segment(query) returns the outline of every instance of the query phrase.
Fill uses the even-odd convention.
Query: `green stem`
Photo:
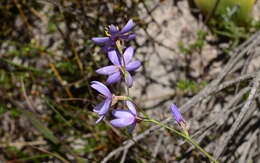
[[[36,68],[28,66],[25,66],[21,64],[18,64],[16,63],[3,58],[0,58],[0,63],[3,62],[7,64],[9,64],[16,67],[27,70],[27,71],[31,71],[39,74],[50,74],[48,72],[40,70]]]
[[[119,52],[122,58],[123,62],[123,66],[122,69],[123,67],[122,73],[123,71],[123,75],[125,79],[125,81],[127,77],[125,68],[126,66],[126,65],[123,55],[123,51],[122,47],[119,40],[118,42],[117,40],[116,45],[117,49]],[[128,84],[125,84],[125,88],[127,93],[127,96],[129,96],[129,89],[127,85]]]
[[[187,141],[200,151],[211,161],[215,163],[219,163],[216,159],[207,152],[198,144],[194,141],[193,141],[189,135],[183,133],[176,130],[175,129],[168,126],[160,122],[153,119],[149,119],[145,121],[150,122],[151,122],[156,124],[169,130],[173,132],[177,135],[181,137]]]

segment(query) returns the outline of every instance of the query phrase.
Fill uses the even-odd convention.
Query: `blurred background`
[[[126,129],[118,129],[111,126],[108,119],[96,125],[95,122],[98,117],[92,110],[99,101],[98,94],[89,85],[91,80],[106,81],[106,77],[98,75],[94,70],[109,64],[105,53],[100,52],[100,48],[91,41],[91,37],[101,37],[105,35],[104,29],[112,23],[122,28],[130,18],[137,24],[133,32],[137,34],[136,40],[127,43],[135,47],[135,58],[142,62],[142,67],[134,74],[134,86],[130,90],[130,94],[141,107],[152,117],[158,120],[163,120],[171,116],[169,109],[170,103],[175,103],[179,106],[188,106],[183,110],[184,116],[190,127],[190,135],[210,153],[216,157],[222,162],[260,162],[260,133],[259,92],[257,76],[260,65],[259,47],[260,41],[259,35],[260,23],[260,2],[253,0],[97,0],[0,0],[0,162],[14,163],[19,162],[101,162],[175,162],[208,162],[203,155],[179,138],[167,130],[159,129],[153,130],[134,142],[130,138],[135,138],[150,129],[151,125],[146,123],[139,124],[132,136],[127,134]],[[206,92],[195,104],[189,105],[189,101],[196,95],[207,89],[211,91]],[[110,87],[115,94],[125,93],[119,89],[120,85]],[[170,125],[178,129],[177,124],[171,120]],[[212,85],[216,78],[220,80]],[[124,144],[131,144],[127,148]],[[234,82],[228,85],[228,81]]]

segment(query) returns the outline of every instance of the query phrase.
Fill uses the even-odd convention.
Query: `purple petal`
[[[122,119],[115,119],[110,121],[111,124],[115,127],[122,128],[120,127],[125,127],[134,123],[135,121],[135,119],[133,118],[126,118]]]
[[[129,32],[130,32],[135,25],[135,24],[131,18],[120,32],[122,34]]]
[[[97,119],[96,124],[100,122],[102,120],[104,120],[102,119],[106,116],[105,115],[101,115],[103,116],[100,116],[98,120]]]
[[[134,52],[134,48],[130,46],[131,47],[128,47],[125,51],[123,55],[124,60],[126,65],[129,63],[133,56]]]
[[[100,51],[106,52],[111,50],[112,48],[111,49],[110,45],[104,45],[106,46],[102,47]]]
[[[136,34],[130,34],[128,35],[121,35],[120,38],[126,40],[132,40],[136,38]]]
[[[129,109],[132,113],[132,114],[136,116],[137,114],[135,107],[135,106],[132,102],[128,101],[126,101],[126,104]]]
[[[108,83],[106,84],[113,84],[121,80],[121,74],[119,70],[118,72],[116,72],[110,75],[109,76],[106,82]]]
[[[112,38],[111,40],[111,36],[107,42],[105,42],[105,46],[101,48],[101,51],[108,52],[112,50],[114,50],[114,46],[117,44],[115,42]]]
[[[117,66],[110,65],[112,66],[107,66],[100,68],[96,70],[97,73],[103,75],[109,75],[114,73],[120,70],[118,68]]]
[[[120,65],[120,61],[118,56],[120,55],[118,54],[117,54],[116,50],[112,50],[108,52],[108,56],[110,61],[115,65]]]
[[[103,102],[95,106],[93,110],[94,112],[99,113],[100,110],[103,106],[105,102],[104,100]]]
[[[128,133],[132,133],[136,126],[136,123],[133,123],[133,125],[132,123],[128,129]]]
[[[127,75],[125,80],[128,87],[131,88],[133,84],[133,80],[131,74],[127,71],[126,70]]]
[[[172,104],[170,107],[172,113],[175,118],[175,119],[178,123],[182,122],[186,122],[185,121],[182,116],[179,110],[175,104]]]
[[[99,115],[103,115],[107,113],[112,102],[112,100],[110,99],[106,99],[103,106],[102,107],[98,113]]]
[[[117,118],[134,118],[133,114],[129,111],[127,110],[117,109],[112,111],[113,116],[115,116]]]
[[[109,33],[112,35],[119,32],[117,28],[113,25],[113,24],[109,26]]]
[[[92,81],[91,83],[91,87],[93,88],[105,96],[111,98],[112,96],[111,92],[110,91],[105,85],[100,82],[96,81]]]
[[[109,37],[95,37],[91,39],[93,40],[91,41],[93,41],[98,44],[103,44],[108,41],[109,41]]]
[[[134,71],[140,67],[141,66],[141,62],[139,61],[133,61],[129,63],[126,65],[126,71]]]

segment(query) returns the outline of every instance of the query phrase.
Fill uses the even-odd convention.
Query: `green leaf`
[[[26,110],[22,110],[24,114],[31,122],[34,127],[40,132],[41,132],[44,137],[49,140],[55,144],[59,144],[59,140],[58,140],[50,129],[44,126],[44,125],[37,117],[36,119],[36,115],[35,115],[31,112]]]
[[[8,110],[5,105],[1,104],[0,105],[0,115],[4,114],[7,110],[8,112]]]

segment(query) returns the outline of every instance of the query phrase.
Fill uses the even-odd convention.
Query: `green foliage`
[[[246,101],[248,98],[250,93],[248,92],[249,93],[245,93],[243,96],[243,100]]]
[[[241,25],[241,24],[245,25],[249,23],[250,23],[251,19],[252,19],[251,14],[255,1],[256,0],[210,0],[212,1],[204,0],[195,0],[195,2],[205,16],[211,15],[215,19],[222,21],[221,16],[227,14],[227,8],[236,8],[236,12],[233,14],[232,19],[231,21],[235,22],[237,24]]]
[[[197,32],[197,38],[195,42],[190,44],[186,45],[182,42],[178,42],[178,47],[181,53],[186,54],[191,54],[194,50],[198,50],[202,49],[205,43],[205,39],[207,35],[207,32],[203,31],[204,30],[200,30],[198,31]]]
[[[31,121],[32,125],[40,132],[41,132],[43,136],[51,141],[52,143],[57,144],[59,143],[59,140],[55,137],[53,132],[48,128],[37,118],[35,117],[37,116],[33,115],[34,114],[28,111],[24,110],[23,111],[23,112],[27,118]]]
[[[205,21],[209,26],[212,32],[222,40],[225,41],[229,41],[230,46],[227,48],[223,50],[227,52],[235,47],[244,40],[255,31],[259,28],[257,24],[252,17],[252,10],[255,4],[255,0],[214,0],[210,1],[206,0],[194,0],[196,4],[201,11],[205,18]]]
[[[17,162],[27,162],[40,163],[42,162],[41,159],[42,158],[50,157],[52,155],[48,154],[38,154],[40,155],[35,154],[34,156],[29,156],[29,151],[28,153],[21,151],[23,150],[19,150],[14,146],[9,146],[5,148],[5,150],[8,154],[8,156]],[[20,159],[13,159],[14,158],[22,158]]]
[[[208,82],[204,81],[200,83],[196,83],[195,81],[187,80],[181,80],[177,82],[177,88],[182,91],[188,93],[186,92],[190,92],[194,93],[198,91],[202,88],[206,86],[208,84],[206,83]]]
[[[22,112],[18,110],[14,108],[10,110],[10,113],[13,118],[19,118],[22,113],[20,113]]]
[[[197,39],[193,45],[192,44],[193,48],[198,49],[200,49],[204,46],[206,37],[207,36],[207,32],[203,31],[204,30],[199,30],[197,33],[198,38]]]
[[[60,62],[56,64],[57,68],[64,72],[68,72],[72,74],[75,74],[78,70],[78,68],[75,62],[76,61],[68,61],[66,62],[65,60],[64,62]]]
[[[48,23],[48,28],[47,29],[49,33],[53,33],[57,31],[57,29],[55,23],[51,22]]]
[[[220,22],[215,19],[211,19],[210,23],[209,23],[214,33],[215,33],[218,35],[226,37],[232,40],[232,47],[236,46],[242,40],[246,39],[248,36],[248,34],[249,26],[239,26],[233,19],[234,16],[238,11],[237,7],[233,7],[235,8],[226,8],[227,12],[226,10],[225,14],[221,15],[222,21]]]
[[[19,150],[14,146],[9,146],[5,148],[5,150],[8,154],[8,157],[12,158],[19,157],[17,158],[22,157],[27,157],[28,155],[24,152],[20,150]]]
[[[195,92],[197,89],[197,84],[193,81],[185,80],[181,80],[177,82],[177,88],[178,88],[183,91],[188,91]]]
[[[6,112],[8,111],[8,110],[4,104],[0,104],[0,116]]]
[[[39,154],[41,155],[37,155],[29,157],[29,156],[21,158],[20,160],[19,158],[19,161],[24,162],[33,161],[35,163],[41,163],[41,160],[39,159],[49,157],[52,155],[48,154]]]
[[[179,42],[178,43],[178,47],[181,53],[186,54],[191,54],[192,50],[190,46],[186,47],[184,43],[181,41]]]

